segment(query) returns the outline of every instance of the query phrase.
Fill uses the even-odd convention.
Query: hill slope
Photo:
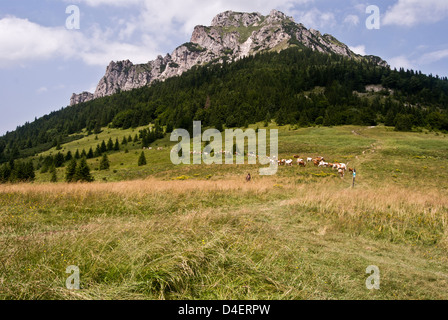
[[[400,130],[411,130],[413,126],[439,130],[448,130],[447,108],[448,104],[448,81],[412,71],[395,71],[372,62],[358,61],[338,55],[321,53],[309,49],[296,47],[277,52],[264,53],[244,58],[232,63],[212,64],[193,68],[180,76],[155,83],[150,87],[144,87],[101,98],[57,111],[22,126],[0,138],[0,162],[30,156],[56,146],[83,137],[79,133],[86,128],[89,134],[97,133],[104,127],[128,128],[142,126],[158,122],[168,133],[174,128],[191,128],[193,120],[202,120],[204,125],[219,128],[223,126],[234,127],[274,119],[279,124],[290,124],[305,126],[316,124],[328,126],[349,124],[368,125],[383,123],[389,126],[396,126]],[[372,91],[366,91],[366,87],[376,89]]]
[[[2,244],[0,254],[4,258],[0,299],[281,299],[447,299],[448,287],[448,170],[448,138],[435,134],[393,132],[391,128],[342,126],[298,129],[279,128],[279,152],[286,157],[298,153],[303,156],[322,155],[331,161],[347,161],[358,169],[357,186],[352,190],[350,177],[341,180],[330,168],[305,167],[281,167],[277,176],[255,178],[250,184],[243,180],[248,171],[257,172],[254,166],[174,166],[169,161],[169,149],[146,151],[148,166],[137,168],[139,145],[126,154],[123,150],[109,154],[112,164],[109,172],[94,172],[97,182],[91,184],[41,183],[49,178],[48,174],[38,175],[38,183],[0,185],[0,225]],[[81,290],[75,294],[65,289],[66,267],[74,264],[81,269]],[[381,274],[381,290],[367,290],[365,285],[368,275],[365,270],[370,265],[379,266]],[[68,151],[95,144],[91,136],[62,146]],[[99,135],[100,139],[130,134],[132,130],[111,129]],[[132,176],[141,180],[102,183],[102,176],[115,181]],[[98,166],[96,159],[90,159],[92,169]]]

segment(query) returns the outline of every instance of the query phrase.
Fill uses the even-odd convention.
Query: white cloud
[[[301,23],[309,28],[320,29],[327,27],[335,26],[337,23],[335,16],[332,12],[323,12],[316,8],[306,11],[296,11],[294,15],[296,18],[296,22]]]
[[[357,26],[360,22],[360,18],[356,15],[349,15],[344,19],[344,23],[351,25]]]
[[[143,0],[64,0],[65,2],[73,4],[85,3],[87,5],[92,7],[96,7],[106,5],[111,6],[124,7],[133,6],[139,4],[143,2]]]
[[[79,59],[90,65],[101,65],[105,66],[112,60],[119,60],[128,59],[135,63],[144,63],[155,58],[159,54],[164,54],[160,48],[169,48],[170,53],[179,43],[179,39],[188,41],[194,27],[199,24],[210,25],[211,21],[216,14],[227,10],[251,12],[257,11],[267,15],[271,9],[278,9],[290,15],[293,7],[299,3],[313,2],[315,0],[260,0],[256,1],[224,0],[213,1],[203,0],[163,0],[63,0],[67,3],[74,4],[81,4],[92,7],[109,6],[122,7],[137,12],[132,15],[127,15],[126,19],[110,17],[115,23],[104,26],[95,25],[86,27],[81,20],[82,29],[77,31],[69,30],[62,27],[56,28],[45,27],[27,20],[14,17],[7,17],[0,20],[0,68],[5,67],[26,64],[33,61],[48,60],[60,57],[67,59]],[[326,12],[314,11],[307,16],[308,21],[317,21],[316,28],[323,24],[335,24],[334,14]]]
[[[120,42],[111,39],[112,36],[102,31],[97,28],[93,28],[89,36],[87,36],[80,32],[68,30],[62,27],[54,28],[44,27],[28,20],[9,16],[0,20],[0,68],[11,67],[25,64],[29,62],[48,60],[56,58],[73,59],[79,59],[90,65],[106,65],[112,60],[118,60],[129,59],[137,63],[143,62],[147,62],[149,58],[156,55],[156,53],[150,42],[144,44],[138,45]]]
[[[128,35],[137,32],[157,33],[156,38],[161,41],[169,39],[171,34],[180,32],[185,35],[189,35],[195,26],[200,24],[205,25],[209,25],[214,16],[219,13],[229,10],[247,12],[252,12],[256,11],[267,15],[271,9],[278,9],[288,14],[296,4],[313,2],[315,0],[264,0],[252,1],[230,0],[218,0],[214,1],[204,0],[186,0],[182,1],[176,0],[109,0],[66,0],[66,2],[75,3],[82,3],[92,7],[101,6],[117,6],[138,8],[141,13],[126,23],[126,30],[123,30],[122,35]]]
[[[422,64],[427,64],[439,61],[440,60],[448,58],[448,49],[444,49],[446,50],[440,50],[432,52],[427,53],[422,56],[419,60]]]
[[[351,51],[352,50],[355,53],[363,56],[367,55],[365,50],[365,48],[366,50],[365,45],[361,45],[357,46],[351,46],[349,47]]]
[[[437,22],[447,17],[448,17],[448,1],[444,0],[399,0],[396,4],[389,8],[384,17],[383,22],[384,25],[413,26],[422,23],[432,23]]]
[[[35,91],[39,94],[41,94],[47,92],[48,92],[48,88],[46,87],[41,87]]]
[[[395,69],[404,68],[405,70],[408,69],[415,69],[415,67],[413,67],[414,63],[414,62],[410,60],[405,56],[401,55],[403,56],[399,56],[388,59],[388,62],[392,69],[393,68],[397,68]]]

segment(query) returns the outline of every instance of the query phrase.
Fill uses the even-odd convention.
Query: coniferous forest
[[[181,76],[155,83],[151,86],[124,92],[55,111],[0,137],[0,163],[10,162],[9,169],[14,170],[14,159],[27,157],[82,137],[81,132],[85,128],[90,135],[99,133],[102,127],[110,126],[124,129],[155,123],[157,129],[140,134],[146,145],[176,128],[191,129],[193,120],[202,121],[204,126],[212,126],[220,129],[224,127],[243,127],[250,123],[275,120],[278,125],[292,124],[301,127],[314,125],[333,126],[352,124],[357,125],[376,125],[380,122],[404,132],[423,127],[431,130],[448,131],[448,79],[410,70],[393,70],[362,60],[352,60],[336,55],[323,54],[307,49],[290,48],[279,53],[265,53],[235,61],[226,61],[222,64],[211,64],[195,67]],[[381,90],[375,94],[366,92],[366,85],[381,85]],[[25,174],[21,176],[16,172],[17,180],[33,179]],[[26,172],[26,163],[20,163],[20,172]]]

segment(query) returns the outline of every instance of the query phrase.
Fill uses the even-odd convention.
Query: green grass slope
[[[295,130],[281,126],[279,137],[280,156],[289,159],[295,154],[303,156],[323,156],[330,161],[347,162],[358,170],[357,186],[351,189],[351,177],[340,178],[330,169],[313,167],[281,167],[276,177],[257,176],[258,165],[174,166],[169,159],[171,142],[168,137],[153,143],[166,149],[145,151],[148,165],[137,167],[138,157],[142,150],[138,144],[128,145],[129,153],[117,152],[108,155],[112,163],[109,171],[92,171],[97,182],[88,184],[47,183],[49,174],[38,174],[35,184],[0,185],[0,275],[0,299],[448,299],[448,172],[448,138],[434,133],[397,133],[386,127],[319,127]],[[71,265],[80,267],[81,291],[69,291],[65,288],[66,268]],[[381,289],[371,291],[366,289],[366,267],[377,265],[381,272]],[[99,142],[90,136],[63,146],[65,151],[86,148]],[[105,129],[98,140],[133,135],[137,132]],[[246,172],[252,172],[254,179],[250,184],[244,181]],[[95,158],[88,161],[93,170],[98,165]],[[57,174],[62,177],[64,168]]]

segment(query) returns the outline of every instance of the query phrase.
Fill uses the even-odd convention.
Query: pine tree
[[[76,158],[73,158],[68,165],[66,169],[66,182],[75,182],[75,177],[77,166],[77,162]]]
[[[138,166],[143,166],[147,164],[145,155],[143,151],[142,152],[138,160]]]
[[[132,142],[133,141],[131,135],[129,135],[128,139],[128,143]]]
[[[69,161],[72,160],[73,157],[71,151],[68,151],[66,156],[65,157],[65,161]]]
[[[97,134],[101,133],[102,129],[101,131],[101,126],[99,122],[97,121],[94,129],[94,133]]]
[[[64,163],[65,159],[64,155],[60,152],[58,152],[54,157],[54,162],[53,162],[56,168],[62,167]]]
[[[30,160],[24,164],[23,167],[23,177],[25,181],[32,181],[35,179],[35,175],[33,162],[34,161]]]
[[[120,146],[119,143],[118,138],[117,138],[114,145],[114,149],[115,151],[119,151],[120,150]]]
[[[107,152],[107,147],[105,141],[103,140],[100,147],[101,153]]]
[[[76,160],[80,159],[80,154],[78,148],[75,153],[74,157]]]
[[[56,169],[53,165],[51,169],[50,168],[51,177],[50,182],[54,183],[57,182],[57,174]]]
[[[84,148],[81,153],[81,158],[86,158],[87,156],[87,154]]]
[[[110,167],[110,162],[108,158],[106,153],[104,153],[102,158],[100,162],[100,170],[108,170]]]
[[[138,142],[138,136],[136,133],[133,140],[133,142]]]
[[[87,159],[91,159],[94,158],[94,155],[92,147],[91,146],[87,154]]]
[[[114,145],[112,140],[110,137],[107,144],[107,151],[112,151],[114,149]]]
[[[102,154],[101,149],[99,145],[97,145],[94,155],[94,157],[100,157],[101,155]]]
[[[126,137],[123,137],[122,143],[120,143],[124,146],[127,145],[128,141],[127,141]]]
[[[76,168],[76,171],[74,176],[75,180],[76,181],[87,182],[91,182],[94,180],[90,173],[90,169],[88,165],[85,157],[83,157],[80,161],[80,162]]]

